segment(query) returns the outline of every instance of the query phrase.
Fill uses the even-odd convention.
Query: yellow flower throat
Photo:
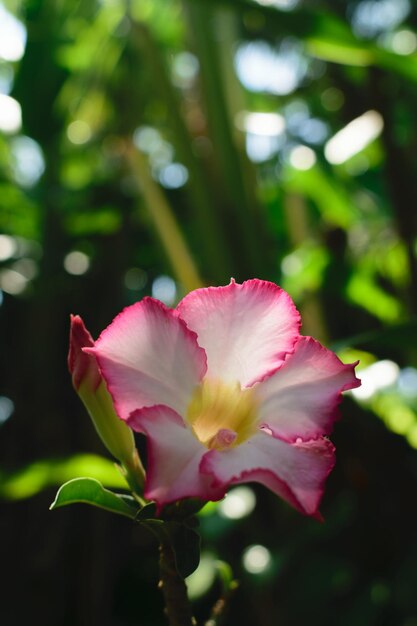
[[[253,389],[241,389],[239,383],[224,383],[219,381],[205,380],[197,387],[188,406],[187,413],[187,418],[197,439],[208,448],[223,449],[232,447],[240,444],[256,433],[257,425],[257,404]]]

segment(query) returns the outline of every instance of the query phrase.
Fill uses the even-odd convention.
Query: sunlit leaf
[[[393,296],[387,293],[378,286],[371,277],[363,274],[355,274],[348,283],[346,292],[349,299],[354,303],[366,309],[384,322],[398,322],[404,310],[403,304]]]
[[[91,59],[95,58],[98,65],[103,65],[103,63],[108,63],[110,56],[112,59],[112,66],[119,55],[119,51],[121,44],[120,40],[111,36],[124,16],[124,10],[120,3],[115,2],[102,5],[94,20],[81,22],[79,21],[75,24],[68,20],[67,27],[72,25],[76,34],[74,42],[61,48],[58,55],[59,60],[63,65],[72,70],[85,70],[91,68]]]
[[[312,199],[317,206],[324,219],[328,224],[345,228],[349,226],[358,216],[358,211],[351,197],[337,179],[331,176],[318,165],[306,170],[297,170],[293,169],[287,172],[285,179],[285,183],[286,189],[295,192],[301,193]]]
[[[0,188],[1,207],[0,214],[0,232],[5,232],[30,239],[37,239],[39,235],[40,223],[40,210],[34,202],[23,192],[17,187],[7,183],[1,183]]]
[[[67,217],[65,221],[68,232],[77,236],[84,236],[94,234],[111,234],[118,231],[121,225],[121,216],[116,210],[110,207],[104,207],[99,210],[72,214]]]
[[[307,39],[307,51],[318,58],[328,61],[344,64],[362,66],[367,66],[371,64],[375,61],[375,57],[371,50],[366,47],[361,46],[356,42],[349,44],[332,40],[317,36],[313,37]]]
[[[134,498],[115,493],[109,490],[104,488],[100,482],[91,478],[76,478],[66,483],[60,487],[54,501],[50,507],[51,510],[72,504],[81,503],[89,504],[108,511],[134,519],[138,508],[135,504]]]

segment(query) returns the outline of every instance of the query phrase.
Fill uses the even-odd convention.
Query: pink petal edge
[[[295,345],[294,352],[288,355],[279,371],[259,386],[257,390],[258,396],[261,400],[260,413],[260,423],[271,431],[273,436],[288,442],[294,442],[298,440],[309,441],[330,434],[335,421],[340,417],[339,406],[343,398],[342,392],[361,386],[361,381],[356,376],[354,369],[359,362],[344,364],[336,355],[311,337],[300,336]],[[293,381],[291,381],[291,369],[295,372]],[[305,358],[305,352],[310,352],[309,358]],[[323,398],[318,398],[317,394],[322,394]]]
[[[186,322],[187,326],[197,333],[199,345],[205,349],[207,356],[207,376],[227,381],[239,381],[243,387],[249,387],[269,377],[281,367],[287,354],[292,352],[298,336],[301,324],[300,315],[289,295],[274,283],[253,278],[240,284],[232,280],[228,286],[201,288],[190,293],[177,305],[176,314]]]
[[[147,296],[141,301],[123,309],[100,335],[93,348],[85,348],[85,352],[95,355],[119,417],[126,420],[133,411],[143,407],[164,404],[181,413],[184,411],[195,387],[204,376],[207,366],[206,355],[203,349],[198,345],[196,333],[189,329],[184,321],[161,302]]]
[[[267,434],[263,434],[264,440],[259,447],[259,435],[255,435],[251,442],[258,438],[257,449],[250,451],[250,441],[233,450],[223,451],[210,450],[203,458],[200,464],[201,472],[213,477],[212,487],[226,490],[232,485],[250,482],[257,482],[263,485],[275,493],[300,512],[322,521],[322,517],[318,509],[324,492],[325,482],[335,463],[335,449],[332,443],[326,438],[312,441],[291,444],[274,438]],[[285,464],[289,458],[280,460],[280,448],[287,453],[287,457],[295,459],[294,466],[289,465],[289,475],[286,480],[279,474],[285,474]],[[266,442],[267,448],[273,446],[272,450],[276,447],[275,458],[269,452],[262,459],[262,448]],[[275,462],[276,468],[270,467]],[[269,458],[273,459],[272,464]],[[251,457],[253,462],[251,467]]]
[[[157,502],[157,514],[166,505],[181,499],[195,497],[199,498],[205,501],[215,501],[224,497],[225,489],[217,487],[213,488],[211,478],[199,472],[199,467],[202,459],[208,450],[198,441],[179,414],[168,407],[160,405],[146,408],[135,411],[129,416],[127,422],[132,429],[147,435],[147,468],[144,494],[147,499]]]

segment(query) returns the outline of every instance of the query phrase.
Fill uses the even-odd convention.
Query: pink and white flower
[[[189,496],[214,501],[222,498],[231,485],[251,481],[260,482],[306,515],[317,516],[325,481],[334,464],[334,447],[327,438],[335,419],[342,392],[361,385],[354,372],[355,364],[344,365],[336,355],[311,338],[299,335],[300,316],[288,294],[273,283],[254,279],[237,285],[234,280],[227,286],[198,289],[187,295],[174,310],[148,297],[123,310],[100,336],[95,345],[83,350],[95,356],[114,402],[117,414],[134,430],[146,434],[148,444],[148,465],[144,496],[156,502],[159,509],[172,502]]]

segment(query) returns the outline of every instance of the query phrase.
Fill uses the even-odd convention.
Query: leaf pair
[[[200,537],[193,527],[195,518],[187,517],[179,520],[174,518],[180,514],[176,509],[175,505],[168,511],[170,519],[161,519],[156,517],[156,508],[153,502],[142,507],[132,496],[115,493],[107,489],[96,479],[84,477],[71,480],[60,487],[54,501],[50,506],[51,510],[75,503],[86,503],[129,518],[150,530],[156,537],[160,545],[170,545],[174,552],[176,568],[181,577],[185,578],[195,571],[198,566],[200,558]],[[192,507],[193,513],[196,506]]]

